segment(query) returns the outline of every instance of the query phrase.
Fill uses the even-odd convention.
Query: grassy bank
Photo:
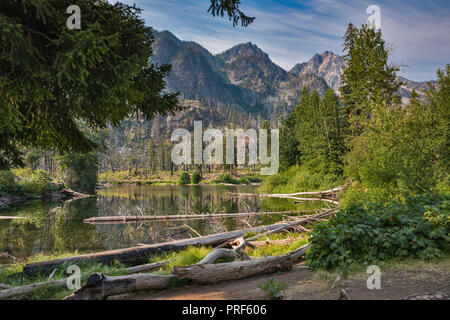
[[[183,185],[214,184],[223,184],[246,185],[259,183],[263,180],[263,176],[247,170],[238,170],[232,176],[228,173],[223,173],[223,170],[216,170],[214,171],[201,173],[197,171],[176,172],[172,174],[169,172],[157,172],[153,174],[139,174],[127,171],[99,173],[99,182],[111,184],[126,184],[149,185],[172,185],[179,184]]]
[[[81,254],[78,252],[50,255],[39,255],[11,265],[0,268],[0,283],[12,286],[19,286],[47,281],[49,277],[38,274],[32,277],[27,277],[21,274],[24,265],[30,263],[72,256]],[[215,248],[201,246],[203,247],[189,247],[181,251],[175,252],[171,252],[150,256],[148,261],[149,263],[170,260],[174,260],[159,269],[154,273],[165,274],[169,274],[172,267],[177,266],[185,266],[197,263]],[[77,265],[81,271],[81,284],[85,281],[90,274],[97,272],[112,276],[117,276],[126,274],[125,268],[122,264],[117,262],[107,266],[95,261],[78,262]],[[291,233],[290,236],[298,236],[297,240],[285,245],[269,245],[259,248],[253,249],[247,249],[246,252],[252,258],[264,257],[266,255],[277,255],[289,252],[303,245],[307,242],[307,238],[301,236],[295,233]],[[55,288],[49,283],[31,294],[15,297],[12,299],[31,299],[35,300],[48,299],[59,299],[72,293],[72,290],[65,288]],[[63,264],[57,271],[52,279],[56,280],[66,278],[71,274],[65,273],[69,264]],[[279,239],[280,237],[276,235],[271,235],[268,239]],[[216,263],[229,262],[225,259],[220,259]]]

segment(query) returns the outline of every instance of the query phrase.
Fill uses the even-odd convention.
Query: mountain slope
[[[342,74],[344,65],[344,61],[342,57],[333,53],[334,52],[326,51],[321,54],[315,54],[312,59],[305,63],[297,64],[294,68],[289,71],[289,73],[298,76],[302,76],[308,74],[315,74],[323,78],[326,82],[329,87],[336,91],[337,91],[340,85],[340,77]]]
[[[338,91],[345,63],[342,57],[329,51],[314,55],[309,61],[297,64],[288,72],[272,62],[268,55],[254,44],[250,42],[237,45],[217,55],[213,55],[198,43],[180,40],[168,31],[158,32],[154,31],[155,41],[153,45],[153,61],[160,64],[172,64],[172,69],[167,80],[168,89],[172,91],[178,91],[183,99],[194,99],[203,101],[208,105],[214,108],[221,106],[232,107],[245,112],[258,113],[265,117],[271,114],[289,112],[298,102],[303,86],[316,91],[323,95],[328,88]],[[422,98],[429,84],[416,82],[399,77],[399,81],[406,82],[399,91],[404,103],[408,102],[413,87]]]
[[[252,43],[241,44],[215,56],[198,44],[194,42],[181,41],[168,31],[154,32],[155,40],[153,47],[154,51],[153,62],[172,65],[172,69],[167,81],[169,90],[180,92],[183,99],[191,99],[204,100],[209,105],[213,106],[222,105],[234,107],[242,111],[261,113],[267,115],[281,108],[287,110],[293,108],[298,101],[301,89],[304,84],[311,90],[316,90],[322,94],[327,90],[327,84],[319,76],[307,75],[298,76],[290,74],[271,61],[268,55]]]

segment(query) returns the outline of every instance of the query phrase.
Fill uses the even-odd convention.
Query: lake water
[[[232,193],[256,193],[256,186],[235,186],[213,185],[189,186],[155,186],[117,185],[99,191],[97,196],[66,202],[48,202],[36,201],[0,209],[0,216],[21,216],[27,219],[0,220],[0,252],[6,252],[18,258],[25,258],[41,253],[46,254],[78,251],[84,253],[135,246],[141,243],[155,243],[245,228],[272,223],[281,219],[281,216],[268,216],[237,218],[204,219],[176,221],[172,220],[130,223],[115,223],[96,225],[83,223],[83,219],[98,216],[195,214],[206,213],[227,213],[289,210],[296,209],[288,199],[266,199],[262,200],[258,197],[239,197]]]

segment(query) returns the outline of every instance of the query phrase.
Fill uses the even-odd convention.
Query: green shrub
[[[287,170],[279,172],[278,174],[266,177],[258,191],[262,193],[292,193],[304,191],[313,191],[326,190],[343,184],[344,182],[343,178],[333,174],[328,174],[324,175],[320,173],[313,172],[305,166],[293,166]]]
[[[339,212],[327,222],[321,222],[315,225],[311,234],[311,247],[307,255],[311,269],[334,269],[347,270],[356,264],[373,264],[393,258],[404,258],[408,257],[425,259],[435,257],[440,257],[449,251],[449,241],[448,228],[435,222],[445,218],[436,219],[436,214],[448,217],[450,195],[444,196],[421,196],[409,197],[403,202],[393,200],[385,205],[374,203],[364,206],[351,205]],[[434,212],[430,220],[430,211]]]
[[[24,184],[25,188],[30,192],[36,194],[43,194],[49,191],[50,189],[50,178],[47,172],[39,169],[32,172],[31,179]]]
[[[286,285],[282,283],[277,282],[272,278],[268,280],[263,284],[258,287],[266,293],[266,297],[271,300],[281,298],[281,293],[286,289]]]
[[[181,185],[185,185],[190,183],[191,182],[191,178],[188,172],[185,172],[181,173],[179,180],[179,184]]]
[[[246,178],[249,182],[256,183],[260,183],[262,180],[261,176],[254,175],[248,174],[243,177],[244,178]]]
[[[13,187],[15,184],[15,176],[13,172],[9,171],[0,171],[0,185],[2,185],[6,187]]]
[[[202,177],[200,173],[201,172],[195,171],[192,175],[192,176],[191,180],[193,184],[199,184],[202,179]]]
[[[240,184],[244,184],[248,185],[249,183],[249,181],[247,177],[241,177],[239,180],[239,182]]]
[[[239,184],[239,181],[231,177],[232,176],[228,173],[224,173],[224,174],[219,175],[215,181],[217,183],[237,184]]]

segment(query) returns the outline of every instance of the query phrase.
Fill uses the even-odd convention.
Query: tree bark
[[[64,298],[63,300],[103,300],[109,296],[144,290],[149,290],[154,289],[158,290],[166,288],[170,285],[171,280],[175,278],[174,276],[170,275],[138,274],[123,276],[118,276],[112,277],[106,276],[100,273],[95,273],[89,276],[85,284],[71,295]]]
[[[292,262],[306,252],[308,245],[307,245],[283,255],[266,257],[257,259],[226,263],[201,265],[200,264],[183,267],[176,267],[172,268],[172,272],[177,278],[193,280],[200,283],[215,283],[227,280],[234,280],[246,278],[256,275],[270,273],[277,271],[284,271],[292,269]]]
[[[51,280],[43,282],[32,284],[16,287],[11,288],[3,290],[0,291],[0,300],[2,299],[6,299],[10,298],[14,296],[27,294],[32,292],[39,288],[44,286],[47,285],[55,286],[57,288],[62,287],[67,284],[66,283],[67,279],[62,279],[58,280]]]
[[[49,277],[48,281],[16,287],[11,287],[1,284],[0,285],[0,290],[5,290],[0,292],[0,299],[6,299],[14,296],[26,294],[30,293],[41,287],[47,285],[51,285],[56,288],[60,288],[65,286],[67,282],[67,278],[57,280],[53,280]],[[123,270],[128,274],[136,274],[151,271],[156,269],[168,263],[173,260],[168,260],[160,262],[130,267]]]
[[[281,232],[281,231],[296,227],[297,226],[305,225],[315,221],[323,219],[331,215],[337,211],[337,210],[333,209],[322,213],[315,215],[284,225],[284,226],[280,225],[280,227],[276,228],[246,239],[246,241],[252,241],[256,240],[265,235],[274,234]]]
[[[178,251],[184,249],[189,246],[216,246],[220,244],[243,236],[248,232],[260,232],[280,228],[280,226],[287,226],[287,224],[272,224],[274,225],[262,226],[253,228],[234,231],[205,236],[191,238],[156,244],[143,245],[129,248],[82,255],[62,258],[28,264],[23,267],[23,273],[26,275],[31,275],[39,270],[41,273],[49,273],[55,268],[66,262],[75,263],[79,261],[94,260],[107,265],[115,260],[117,260],[127,266],[131,266],[148,263],[148,256],[154,254],[169,251]]]
[[[304,210],[302,211],[271,212],[260,212],[238,213],[211,214],[201,214],[179,215],[148,216],[110,216],[94,217],[88,218],[83,220],[83,222],[97,224],[102,223],[121,222],[119,223],[127,222],[142,221],[167,220],[206,219],[217,218],[240,217],[254,216],[269,215],[292,214],[308,212],[316,212],[319,210]]]

